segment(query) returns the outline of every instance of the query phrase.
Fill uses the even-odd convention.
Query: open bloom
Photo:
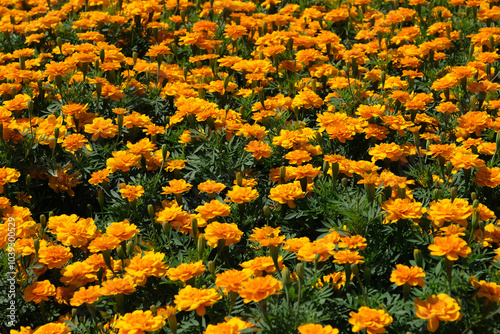
[[[48,297],[56,295],[56,290],[55,286],[48,280],[41,281],[35,282],[24,290],[24,301],[28,302],[32,301],[36,303],[40,303],[42,299],[48,301]]]
[[[251,187],[242,187],[235,185],[232,190],[228,191],[227,195],[229,198],[228,202],[232,202],[240,204],[249,202],[258,197],[259,195],[257,191]]]
[[[416,316],[421,319],[428,319],[427,328],[430,332],[435,332],[439,326],[439,321],[454,321],[459,320],[463,317],[460,311],[460,307],[455,299],[452,298],[446,294],[440,294],[427,297],[426,301],[418,299],[415,302],[415,307],[417,310]]]
[[[189,285],[182,289],[181,289],[175,297],[175,303],[179,311],[184,311],[182,310],[191,311],[196,310],[196,313],[200,316],[205,315],[206,311],[206,306],[210,306],[216,303],[220,299],[222,298],[216,290],[217,289],[198,289]]]
[[[205,238],[209,246],[213,248],[217,247],[218,240],[223,239],[225,240],[225,246],[227,246],[238,243],[241,239],[243,232],[239,230],[235,223],[220,223],[215,221],[207,225],[205,232]]]
[[[425,212],[425,208],[422,208],[422,203],[414,201],[409,198],[400,199],[402,198],[397,198],[388,200],[382,203],[382,208],[387,214],[387,216],[383,223],[392,223],[396,222],[400,219],[411,219],[416,220],[420,219],[424,212]]]
[[[322,325],[318,324],[305,324],[307,325],[302,325],[298,327],[298,330],[300,334],[338,334],[339,330],[335,328],[332,328],[332,326],[328,325],[324,327]]]
[[[282,184],[278,185],[270,190],[269,198],[281,204],[287,204],[290,208],[294,208],[297,206],[293,201],[304,197],[305,193],[303,192],[299,181],[297,181],[293,183]]]
[[[385,327],[389,325],[393,322],[393,318],[383,310],[372,309],[364,306],[360,307],[357,313],[353,311],[349,314],[351,318],[349,319],[349,323],[353,325],[352,331],[357,332],[366,329],[368,334],[382,333],[386,333]]]
[[[153,332],[158,330],[166,324],[165,320],[162,315],[153,316],[152,312],[148,310],[148,311],[137,310],[133,312],[125,314],[118,319],[115,324],[115,327],[120,329],[118,334],[142,334],[146,332]]]
[[[392,271],[390,281],[395,283],[399,286],[403,285],[406,283],[413,286],[420,285],[418,286],[422,287],[426,284],[425,283],[422,278],[426,276],[422,268],[413,266],[414,267],[410,267],[400,264],[396,264],[397,269]]]
[[[168,278],[174,281],[181,280],[185,284],[190,279],[197,276],[201,275],[206,270],[201,260],[195,263],[181,263],[178,267],[174,268],[170,268],[167,272]]]
[[[449,235],[451,236],[438,237],[434,237],[434,243],[428,247],[431,251],[431,255],[437,256],[441,256],[445,255],[448,260],[452,261],[456,261],[459,256],[466,258],[470,252],[471,254],[471,248],[467,246],[467,242],[455,235]]]
[[[243,283],[239,292],[240,296],[243,298],[245,303],[248,303],[252,301],[258,302],[265,299],[270,296],[278,293],[282,288],[282,282],[269,275],[264,277],[257,277],[253,279],[250,279]]]

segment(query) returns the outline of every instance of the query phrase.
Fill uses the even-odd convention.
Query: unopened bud
[[[191,221],[191,226],[194,238],[195,237],[196,237],[198,233],[198,220],[195,218],[194,217]]]
[[[453,187],[450,189],[450,193],[451,199],[453,202],[456,197],[457,197],[458,191],[457,187]]]
[[[129,240],[127,243],[126,248],[128,256],[132,257],[131,256],[133,255],[135,248],[135,244],[133,240]]]
[[[154,222],[155,216],[154,206],[151,204],[150,203],[147,207],[147,209],[149,216],[152,222],[153,220]]]
[[[34,245],[35,253],[37,256],[40,248],[40,243],[38,238],[35,238],[33,241]]]
[[[271,214],[269,206],[265,205],[263,208],[263,212],[265,217],[268,218],[269,218]]]
[[[241,173],[242,172],[238,172],[236,175],[236,177],[237,185],[241,187],[243,186],[243,177]]]
[[[151,305],[150,308],[151,313],[152,311],[153,316],[157,316],[157,309],[156,305]]]
[[[210,260],[211,261],[208,261],[207,265],[209,272],[213,275],[215,274],[215,270],[216,270],[214,261]]]
[[[165,235],[168,235],[170,233],[171,229],[171,227],[169,223],[168,222],[164,222],[160,225],[162,225],[162,230]]]
[[[125,252],[124,252],[122,247],[119,247],[116,249],[118,257],[121,259],[125,259],[126,257],[126,256]]]
[[[286,168],[285,166],[281,166],[280,169],[280,181],[282,184],[286,182]]]
[[[423,259],[422,252],[418,249],[414,249],[413,253],[415,262],[416,263],[418,267],[423,267]]]
[[[206,243],[205,236],[202,232],[201,234],[199,234],[197,242],[197,249],[199,257],[200,260],[201,258],[202,260],[205,249]]]
[[[286,267],[284,268],[283,268],[281,272],[282,274],[283,285],[286,287],[290,286],[291,285],[290,270]]]
[[[296,265],[296,270],[295,270],[300,280],[303,280],[305,275],[305,268],[303,263],[301,262]]]

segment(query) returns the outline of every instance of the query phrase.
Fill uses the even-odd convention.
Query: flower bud
[[[195,237],[198,235],[198,220],[195,218],[194,217],[191,221],[191,226],[194,238]]]
[[[122,247],[119,247],[116,249],[118,257],[121,259],[125,259],[126,257],[126,256],[125,252],[124,252]]]
[[[157,309],[156,305],[151,305],[150,308],[151,313],[152,311],[153,316],[157,316]]]
[[[457,197],[458,191],[457,187],[452,187],[450,190],[450,194],[452,202],[453,202],[456,197]]]
[[[169,223],[168,222],[164,222],[160,225],[162,225],[162,230],[165,235],[169,235],[170,231],[171,231],[171,227]]]
[[[135,244],[133,240],[129,240],[127,243],[126,247],[127,253],[129,257],[132,257],[133,254],[135,249]]]
[[[107,250],[107,249],[102,252],[103,258],[105,262],[105,263],[110,270],[113,270],[112,263],[111,264],[111,259],[110,250]]]
[[[434,200],[439,200],[441,196],[441,191],[438,189],[434,189],[433,192],[433,196]]]
[[[263,211],[264,215],[267,219],[269,218],[271,214],[269,206],[265,205],[263,208]]]
[[[244,186],[243,185],[243,177],[241,173],[242,172],[238,172],[236,175],[236,177],[237,185],[240,187]]]
[[[47,220],[45,215],[43,214],[41,214],[40,217],[40,222],[42,229],[45,229]]]
[[[369,200],[372,201],[374,200],[376,192],[375,184],[369,184],[365,183],[364,186],[365,191]]]
[[[303,280],[305,275],[305,268],[303,263],[301,262],[300,262],[296,265],[296,269],[295,270],[300,280]]]
[[[33,239],[33,240],[35,252],[35,253],[38,257],[38,253],[40,248],[40,243],[38,238],[37,238]]]
[[[209,271],[213,276],[215,273],[215,271],[216,269],[214,261],[210,260],[209,262],[208,260],[207,266]]]
[[[155,220],[155,216],[154,207],[152,204],[149,204],[147,207],[148,214],[152,222],[153,221]]]
[[[78,313],[76,308],[73,308],[71,311],[72,318],[75,318],[77,316],[77,312]]]
[[[450,162],[452,161],[448,161],[446,164],[446,168],[447,176],[450,177],[452,173],[453,167],[452,163]]]
[[[413,253],[415,262],[416,263],[418,267],[423,267],[423,259],[422,252],[418,249],[414,249]]]
[[[284,184],[286,181],[286,168],[285,166],[281,166],[280,169],[280,180],[281,184]]]
[[[282,269],[281,274],[282,272],[282,277],[283,285],[288,288],[291,285],[290,270],[286,267]]]
[[[101,208],[102,210],[104,207],[104,197],[103,190],[101,189],[97,189],[98,201]]]
[[[473,207],[474,209],[478,208],[479,204],[479,201],[476,199],[474,199],[473,202]]]
[[[357,276],[359,273],[359,269],[357,264],[356,263],[352,263],[354,264],[351,264],[351,272],[355,275]]]
[[[471,199],[474,203],[475,200],[477,200],[477,193],[476,192],[472,192],[471,195]]]
[[[345,177],[341,179],[341,182],[342,186],[346,187],[348,182],[348,179]]]
[[[205,249],[206,244],[205,235],[202,233],[200,233],[198,237],[197,244],[197,252],[198,250],[199,259],[202,259]]]
[[[406,187],[403,187],[403,188],[398,185],[397,187],[398,197],[398,198],[402,199],[406,198]]]

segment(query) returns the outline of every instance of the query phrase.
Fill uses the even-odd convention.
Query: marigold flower
[[[175,281],[180,280],[183,282],[184,286],[188,280],[194,277],[201,275],[206,269],[201,260],[195,263],[182,263],[177,267],[168,269],[167,274],[170,280]]]
[[[63,323],[49,323],[41,326],[34,331],[33,334],[70,334],[71,332],[66,323],[62,322]]]
[[[269,256],[262,257],[257,257],[251,260],[241,263],[240,266],[244,268],[243,271],[251,273],[254,277],[263,275],[264,270],[268,274],[272,274],[276,272],[276,268],[274,264],[273,259]],[[279,270],[283,269],[283,257],[279,255],[277,262],[278,262]]]
[[[120,190],[119,190],[122,195],[122,198],[126,199],[130,202],[132,202],[138,198],[143,196],[144,192],[144,188],[140,185],[128,185],[124,183],[120,183],[119,186]]]
[[[299,333],[304,334],[338,334],[339,330],[328,325],[324,327],[322,325],[318,324],[305,324],[307,325],[302,325],[298,327],[298,329]]]
[[[163,191],[161,194],[180,194],[184,192],[189,191],[192,187],[192,185],[188,183],[183,179],[174,179],[169,181],[169,186],[162,187]]]
[[[68,221],[58,226],[56,231],[53,232],[56,234],[58,240],[65,246],[80,247],[87,245],[87,243],[95,237],[97,230],[97,228],[92,218],[81,218],[77,221]]]
[[[91,177],[88,182],[91,184],[96,185],[97,185],[104,182],[110,182],[109,176],[110,172],[109,169],[102,169],[91,174]]]
[[[230,213],[230,206],[215,199],[202,205],[197,207],[195,211],[200,213],[203,219],[208,220],[209,220],[218,216],[224,217],[229,215]]]
[[[486,303],[491,302],[500,302],[500,285],[494,282],[486,282],[484,279],[478,282],[473,275],[470,280],[472,285],[475,289],[480,289],[476,293],[475,298],[484,298],[488,299]]]
[[[245,151],[250,152],[251,152],[253,157],[259,160],[262,158],[269,158],[271,155],[272,150],[270,145],[269,144],[262,141],[256,140],[249,142],[245,148]]]
[[[125,172],[129,171],[131,167],[140,167],[139,163],[142,156],[133,154],[127,151],[115,151],[112,153],[113,157],[108,159],[106,163],[107,167],[110,171],[112,173],[118,170]]]
[[[416,300],[414,305],[417,311],[416,316],[421,319],[426,319],[430,321],[427,324],[427,330],[434,333],[439,327],[439,321],[456,321],[461,319],[462,315],[460,312],[460,307],[455,299],[452,298],[446,294],[439,294],[427,297],[426,302],[419,299]]]
[[[35,282],[24,290],[24,300],[27,302],[32,302],[39,303],[43,300],[48,301],[50,296],[54,296],[56,294],[56,290],[55,286],[48,280],[41,281]]]
[[[297,206],[293,201],[304,197],[305,193],[303,192],[299,182],[298,182],[277,185],[276,187],[271,189],[270,192],[269,198],[281,204],[287,204],[290,208],[294,208]]]
[[[120,240],[114,236],[112,235],[104,234],[102,235],[97,237],[91,241],[87,248],[90,252],[94,253],[101,252],[101,251],[114,249],[120,246]]]
[[[46,264],[49,269],[60,268],[70,260],[73,256],[69,248],[65,247],[61,245],[53,245],[40,248],[38,255],[40,263]]]
[[[100,137],[105,138],[111,138],[115,137],[118,132],[118,126],[112,124],[113,120],[109,119],[105,119],[102,117],[98,117],[93,119],[91,124],[86,124],[84,131],[88,133],[92,134],[92,140],[95,141]]]
[[[488,167],[483,167],[478,170],[475,175],[476,177],[473,181],[478,185],[482,187],[485,186],[492,188],[494,188],[500,185],[500,168],[498,167],[486,168]]]
[[[285,155],[285,159],[289,160],[289,163],[292,164],[301,165],[302,163],[310,161],[312,159],[310,153],[304,150],[295,150],[290,152]]]
[[[205,238],[209,246],[213,248],[217,247],[218,240],[225,239],[225,246],[229,246],[236,243],[240,242],[243,232],[239,230],[235,223],[226,224],[228,223],[221,223],[214,221],[206,226],[205,231]]]
[[[70,301],[70,305],[73,306],[77,307],[85,303],[87,304],[91,304],[97,301],[101,295],[100,288],[100,286],[96,285],[92,286],[87,287],[89,288],[81,287],[73,294],[73,296]]]
[[[359,248],[357,249],[363,250],[367,247],[366,240],[367,242],[366,238],[365,238],[360,235],[355,235],[353,236],[342,236],[340,237],[340,241],[338,244],[339,248],[345,248],[354,249]]]
[[[243,283],[249,279],[251,275],[251,273],[247,271],[240,271],[235,269],[231,269],[217,274],[215,284],[217,287],[221,288],[223,292],[227,295],[229,291],[238,292],[240,289]]]
[[[75,174],[68,174],[66,170],[56,170],[55,173],[57,175],[48,174],[49,182],[48,186],[57,193],[67,193],[71,196],[75,195],[74,191],[72,188],[82,182],[78,180],[79,175]]]
[[[316,287],[320,289],[323,287],[323,283],[324,281],[326,285],[331,286],[335,289],[340,290],[344,285],[345,287],[346,280],[346,276],[345,272],[335,272],[328,275],[323,276],[323,278],[318,280],[314,287]],[[353,274],[352,273],[351,276],[351,280],[353,276]]]
[[[259,302],[263,300],[272,295],[279,294],[279,292],[282,288],[282,283],[270,275],[263,277],[258,277],[245,281],[239,291],[240,296],[243,298],[245,303],[253,302]]]
[[[450,160],[453,166],[454,166],[454,170],[458,170],[462,168],[465,169],[470,169],[474,167],[478,168],[487,166],[486,165],[485,163],[482,159],[478,159],[479,155],[471,154],[464,153],[455,151],[453,155],[450,158]]]
[[[303,244],[300,248],[297,253],[297,259],[301,261],[312,262],[316,261],[320,262],[324,262],[328,259],[335,248],[335,244],[333,242],[329,242],[323,239],[320,239],[313,242],[308,242]]]
[[[97,280],[97,276],[93,268],[88,264],[84,262],[75,262],[61,269],[61,273],[62,277],[60,279],[61,282],[67,285],[73,285],[79,287],[84,285],[90,282]]]
[[[425,282],[422,280],[426,275],[422,268],[413,266],[412,267],[404,266],[406,265],[396,264],[397,270],[393,270],[391,274],[390,281],[394,283],[399,286],[403,285],[407,283],[412,286],[416,286],[417,285],[421,287],[425,286]]]
[[[146,332],[154,332],[162,328],[166,323],[165,319],[161,315],[153,316],[152,312],[148,310],[148,311],[137,310],[131,313],[128,313],[120,317],[115,323],[114,327],[119,329],[118,334],[143,334]]]
[[[250,235],[249,241],[259,242],[262,247],[271,246],[271,245],[277,247],[278,245],[283,243],[285,239],[285,235],[279,236],[281,227],[274,228],[266,225],[262,228],[255,228],[252,230],[254,233]]]
[[[3,105],[6,109],[11,111],[27,109],[27,105],[30,100],[31,102],[31,98],[29,95],[25,94],[16,94],[14,98],[10,100],[4,101]]]
[[[73,153],[77,151],[88,143],[88,140],[81,134],[71,134],[64,138],[62,145],[63,148],[67,151]]]
[[[431,202],[429,205],[429,210],[427,211],[428,217],[433,223],[435,226],[440,227],[446,222],[452,222],[467,227],[467,219],[471,217],[472,213],[472,207],[467,200],[460,198],[456,198],[452,201],[451,199],[443,199]]]
[[[333,255],[335,259],[333,262],[335,263],[342,264],[350,263],[353,264],[364,263],[364,257],[360,255],[358,251],[344,250],[340,250],[342,251],[337,251],[333,252]]]
[[[411,219],[417,221],[421,218],[426,209],[422,207],[422,203],[413,200],[407,197],[403,199],[399,198],[393,199],[388,200],[382,203],[382,209],[387,215],[383,223],[392,223],[396,222],[401,219]]]
[[[196,312],[199,316],[203,316],[206,312],[206,307],[214,304],[223,297],[214,289],[199,289],[188,285],[179,291],[174,300],[178,310],[181,311],[185,310],[190,311],[196,310]]]
[[[124,295],[128,295],[136,291],[136,284],[129,279],[125,278],[115,278],[113,279],[102,282],[102,285],[100,289],[100,294],[106,296],[122,294]]]
[[[258,197],[259,195],[257,191],[251,187],[241,187],[237,185],[235,185],[232,190],[228,191],[227,196],[230,198],[227,201],[236,203],[241,204],[249,202]]]
[[[368,153],[372,156],[372,162],[376,162],[378,160],[390,159],[392,161],[397,161],[404,155],[404,151],[398,144],[392,143],[386,144],[388,143],[383,143],[379,144],[376,144],[374,147],[370,148]]]
[[[149,276],[154,276],[158,278],[164,277],[167,273],[168,266],[163,260],[166,254],[160,253],[156,253],[153,251],[149,251],[144,253],[144,255],[140,254],[135,255],[125,269],[127,274],[125,277],[130,277],[136,284],[140,286],[144,286]]]
[[[353,311],[349,314],[350,316],[349,323],[353,325],[352,331],[357,332],[366,329],[368,334],[384,333],[386,332],[385,327],[389,325],[393,322],[393,318],[383,310],[372,309],[365,306],[359,308],[357,313]]]
[[[212,180],[208,180],[200,184],[196,187],[200,190],[200,194],[202,192],[206,192],[210,194],[213,193],[218,193],[225,189],[226,187],[224,184],[216,182]]]
[[[3,189],[5,184],[8,183],[16,183],[20,175],[20,172],[12,168],[7,167],[3,167],[1,168],[0,169],[0,193],[3,193]]]
[[[433,244],[428,246],[428,247],[431,252],[430,254],[436,256],[441,256],[445,255],[448,260],[452,261],[456,261],[460,256],[466,258],[471,252],[471,248],[467,246],[467,242],[455,235],[449,235],[451,236],[439,237],[434,237]]]

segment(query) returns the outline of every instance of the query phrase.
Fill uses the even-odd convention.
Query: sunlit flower
[[[119,330],[118,334],[143,334],[146,332],[154,332],[162,328],[166,323],[165,319],[161,315],[155,316],[149,311],[137,310],[131,313],[127,313],[119,318],[115,323],[114,327],[118,328]]]
[[[365,306],[359,308],[357,313],[353,311],[349,314],[350,316],[349,323],[353,325],[352,331],[357,332],[366,329],[368,334],[385,333],[386,331],[385,327],[389,326],[393,322],[393,318],[383,310],[372,309]]]
[[[471,252],[471,248],[467,246],[467,242],[455,235],[450,235],[452,236],[438,237],[439,236],[434,237],[433,244],[428,246],[428,247],[431,252],[430,254],[436,256],[441,256],[445,255],[448,260],[453,261],[458,260],[459,256],[464,258],[468,256]]]
[[[175,281],[179,280],[183,282],[184,286],[188,280],[194,277],[200,276],[206,269],[201,260],[195,263],[182,263],[177,267],[168,269],[167,274],[170,280]]]
[[[218,240],[225,239],[225,246],[229,246],[238,243],[241,239],[243,233],[234,222],[229,224],[225,223],[221,223],[214,221],[206,226],[205,231],[205,238],[209,246],[213,248],[217,247],[218,243]]]
[[[120,183],[119,186],[120,190],[119,190],[122,195],[122,198],[126,199],[130,202],[132,202],[138,198],[143,196],[144,192],[144,188],[140,185],[128,185],[124,183]]]
[[[241,287],[239,291],[240,296],[243,298],[245,303],[248,303],[253,301],[256,302],[263,300],[272,295],[279,294],[279,292],[282,288],[282,283],[278,280],[270,275],[263,277],[257,277],[243,282]]]
[[[179,291],[174,300],[178,310],[181,311],[185,310],[190,311],[196,310],[196,313],[200,316],[204,316],[206,312],[206,307],[214,304],[223,297],[214,289],[199,289],[188,285]]]
[[[397,269],[392,271],[390,281],[394,283],[399,286],[406,284],[413,286],[419,285],[417,286],[424,287],[425,283],[422,278],[424,278],[426,275],[422,268],[418,267],[409,267],[401,264],[397,264],[396,267]]]
[[[415,307],[417,311],[416,316],[421,319],[430,320],[427,324],[427,330],[434,333],[439,327],[439,321],[456,321],[461,319],[462,315],[460,312],[460,307],[456,300],[445,294],[439,294],[427,297],[426,301],[418,299],[415,302]]]
[[[50,296],[54,296],[56,293],[56,287],[47,280],[41,281],[35,282],[28,287],[24,291],[24,300],[27,302],[32,302],[39,303],[43,300],[48,301]]]

